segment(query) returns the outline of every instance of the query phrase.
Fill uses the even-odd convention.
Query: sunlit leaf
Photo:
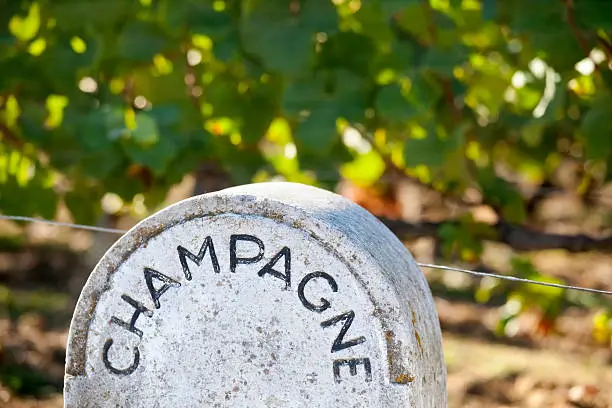
[[[27,14],[25,17],[18,15],[14,15],[9,22],[9,29],[12,34],[20,40],[26,42],[34,38],[38,32],[41,24],[40,7],[39,2],[33,2],[30,6]]]
[[[129,132],[131,137],[135,143],[144,148],[152,146],[159,142],[160,137],[158,125],[154,117],[146,113],[138,113],[135,118],[135,128]]]
[[[341,170],[342,175],[358,185],[367,186],[372,184],[378,180],[385,170],[385,162],[377,152],[371,149],[368,153],[358,155],[354,161],[345,164]]]

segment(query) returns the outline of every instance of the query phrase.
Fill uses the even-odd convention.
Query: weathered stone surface
[[[438,408],[446,406],[445,371],[437,316],[427,283],[406,248],[371,214],[340,196],[311,187],[289,183],[267,183],[234,188],[189,199],[168,208],[141,222],[123,237],[104,256],[91,275],[79,299],[70,330],[65,381],[65,406],[70,408],[101,407],[419,407]]]

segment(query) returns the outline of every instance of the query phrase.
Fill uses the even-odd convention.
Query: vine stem
[[[582,34],[578,26],[575,18],[574,9],[575,4],[573,0],[563,0],[566,6],[566,18],[572,32],[577,41],[585,53],[586,57],[590,58],[592,48]],[[595,71],[599,74],[601,74],[598,64],[594,63]]]

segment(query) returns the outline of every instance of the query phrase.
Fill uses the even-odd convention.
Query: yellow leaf
[[[585,98],[594,95],[596,89],[594,81],[592,76],[581,76],[571,79],[568,83],[569,89],[579,96]]]
[[[225,10],[226,8],[226,2],[221,0],[217,0],[213,2],[213,9],[217,12],[221,12]]]
[[[357,157],[354,161],[344,164],[341,169],[341,174],[346,178],[352,181],[359,186],[369,186],[375,183],[381,176],[384,172],[385,168],[385,162],[377,152],[371,149],[370,151]]]
[[[594,315],[593,320],[593,336],[595,341],[600,344],[604,344],[608,343],[611,339],[612,335],[612,329],[610,325],[610,317],[606,312],[601,311]]]
[[[154,67],[153,74],[157,76],[160,75],[167,75],[173,72],[173,64],[170,60],[166,58],[161,54],[154,55],[153,61]]]
[[[212,50],[213,44],[213,43],[210,37],[204,35],[200,35],[196,34],[192,38],[193,45],[198,48],[205,51],[209,51]]]
[[[46,101],[46,107],[48,112],[48,116],[45,122],[45,127],[49,129],[53,129],[59,127],[63,120],[64,109],[68,104],[68,97],[61,95],[49,95]]]
[[[393,70],[389,68],[385,68],[378,73],[376,81],[379,84],[384,85],[388,85],[392,83],[397,77],[397,73]]]
[[[16,123],[18,119],[21,114],[21,110],[18,101],[14,95],[10,95],[7,99],[5,106],[5,122],[8,127],[13,127]]]
[[[234,132],[230,134],[230,142],[234,145],[240,145],[242,138],[239,132]]]
[[[126,126],[128,129],[132,130],[136,129],[137,125],[136,120],[136,115],[133,109],[126,109],[125,111],[124,118]]]
[[[81,38],[77,36],[73,36],[75,37],[72,37],[70,42],[72,48],[74,52],[78,54],[82,54],[86,52],[87,48],[87,45],[85,41]]]
[[[19,166],[18,170],[15,175],[15,178],[19,186],[25,187],[28,183],[33,177],[35,172],[35,167],[33,163],[27,158],[21,155],[21,159],[19,162]]]
[[[200,108],[201,114],[205,117],[209,117],[213,115],[214,109],[212,105],[208,103],[202,103]]]
[[[277,118],[272,121],[269,127],[268,131],[266,135],[266,139],[273,143],[280,145],[285,145],[288,143],[292,142],[291,129],[286,119],[282,118]]]
[[[46,47],[46,40],[43,38],[38,38],[29,44],[28,48],[28,52],[32,55],[34,56],[38,56],[42,54],[45,51]]]
[[[125,86],[125,83],[123,79],[119,78],[113,78],[110,82],[110,89],[112,93],[116,94],[120,94],[123,90]]]
[[[9,22],[9,30],[15,37],[24,42],[32,40],[38,33],[40,26],[40,5],[35,1],[30,7],[28,14],[25,18],[17,15],[12,17]]]

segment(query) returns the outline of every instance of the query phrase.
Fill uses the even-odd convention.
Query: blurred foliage
[[[508,222],[523,223],[529,215],[516,183],[541,185],[567,157],[582,165],[585,188],[609,181],[612,174],[612,70],[612,2],[591,0],[131,0],[0,0],[0,212],[53,218],[60,203],[65,202],[77,222],[94,223],[102,211],[101,199],[106,195],[153,209],[162,201],[169,187],[206,162],[217,162],[237,184],[276,177],[331,188],[342,176],[364,186],[377,182],[391,166],[446,194],[461,197],[469,189],[479,189],[484,201]],[[440,230],[445,255],[473,262],[482,253],[482,241],[494,233],[486,226],[467,218]],[[540,306],[554,315],[556,293],[520,295],[552,303]]]
[[[515,321],[527,308],[538,313],[538,319],[532,330],[544,336],[553,330],[555,320],[562,311],[564,301],[565,289],[546,286],[522,284],[510,291],[507,297],[507,301],[502,308],[501,318],[498,322],[497,329],[498,334],[511,336],[516,328]],[[542,275],[527,259],[515,258],[511,260],[512,275],[521,278],[562,285],[562,281]],[[477,293],[477,297],[486,297],[486,288],[482,287]]]
[[[78,222],[92,222],[101,210],[100,199],[108,191],[131,203],[136,194],[144,194],[146,206],[155,207],[169,187],[203,162],[217,160],[237,183],[280,175],[289,180],[331,186],[343,176],[364,184],[376,182],[390,163],[444,192],[461,194],[469,187],[479,187],[487,201],[509,221],[522,222],[527,214],[520,193],[498,173],[501,165],[521,180],[538,184],[554,170],[563,156],[570,156],[584,163],[586,177],[596,183],[609,179],[612,156],[612,127],[608,118],[612,110],[612,73],[609,68],[609,33],[612,28],[612,6],[597,0],[564,1],[416,0],[244,0],[240,1],[176,0],[2,0],[0,30],[0,208],[2,212],[53,217],[60,200],[66,202]],[[466,247],[468,258],[478,252],[477,242]]]

